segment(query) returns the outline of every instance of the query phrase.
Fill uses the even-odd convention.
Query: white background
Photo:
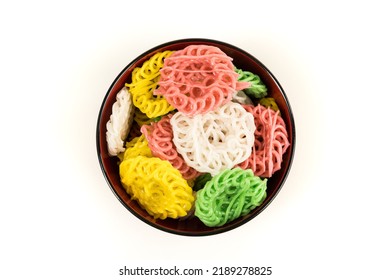
[[[389,106],[389,19],[386,1],[205,1],[65,1],[37,1],[3,1],[0,8],[1,130],[0,146],[2,153],[0,209],[1,225],[0,238],[0,279],[130,279],[117,274],[120,268],[141,265],[147,267],[158,266],[203,267],[241,265],[272,266],[273,275],[264,279],[389,279],[389,194]],[[296,124],[296,152],[291,172],[280,194],[266,210],[249,223],[230,232],[210,237],[186,237],[169,234],[150,227],[131,215],[114,196],[105,181],[98,163],[95,142],[96,122],[101,103],[111,83],[122,69],[139,54],[159,44],[172,40],[192,37],[208,38],[224,41],[245,49],[265,64],[282,84],[292,106]]]

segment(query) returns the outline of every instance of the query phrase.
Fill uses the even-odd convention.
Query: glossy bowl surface
[[[97,153],[99,162],[103,173],[110,188],[124,207],[141,220],[158,229],[171,233],[190,236],[202,236],[216,234],[231,230],[251,220],[263,211],[272,201],[281,189],[288,175],[292,163],[295,146],[295,126],[292,111],[285,93],[278,81],[268,69],[256,58],[242,49],[227,43],[209,39],[195,39],[184,39],[168,42],[155,47],[147,51],[140,55],[128,64],[118,75],[108,90],[103,100],[98,117],[96,136]],[[189,45],[195,45],[197,44],[204,44],[218,47],[229,56],[233,59],[233,63],[236,67],[259,75],[268,88],[268,97],[273,97],[278,105],[282,116],[286,124],[290,145],[283,157],[282,168],[274,173],[272,177],[268,179],[267,188],[267,198],[262,204],[247,215],[229,223],[221,227],[207,227],[196,217],[183,220],[168,219],[164,220],[155,220],[133,200],[129,196],[121,185],[116,157],[109,157],[106,142],[106,124],[110,117],[113,103],[116,101],[116,95],[118,91],[124,87],[125,83],[131,83],[131,73],[135,67],[140,67],[147,60],[157,52],[168,50],[179,50],[184,48]]]

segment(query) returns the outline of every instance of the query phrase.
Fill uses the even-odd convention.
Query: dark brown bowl
[[[230,44],[214,40],[206,39],[183,39],[162,44],[147,51],[136,58],[125,67],[113,82],[103,100],[98,118],[96,140],[98,157],[102,171],[111,189],[119,200],[130,212],[141,220],[158,229],[175,234],[191,236],[202,236],[215,234],[225,232],[238,227],[251,220],[265,209],[272,201],[279,192],[287,177],[291,166],[295,147],[295,128],[293,115],[287,98],[280,84],[272,74],[261,62],[251,55],[243,50]],[[233,59],[233,64],[238,68],[256,73],[266,85],[268,89],[268,96],[273,97],[278,105],[286,125],[289,138],[290,145],[283,157],[282,168],[273,174],[267,184],[267,198],[262,204],[247,215],[231,222],[221,227],[206,227],[199,219],[195,217],[184,220],[169,219],[163,220],[155,220],[133,200],[129,196],[121,185],[116,157],[109,157],[106,142],[106,124],[110,117],[113,103],[116,101],[116,95],[118,91],[124,87],[125,83],[131,83],[131,74],[134,68],[140,66],[153,55],[158,52],[168,50],[177,50],[182,49],[189,45],[195,45],[198,44],[204,44],[218,47],[229,56]]]

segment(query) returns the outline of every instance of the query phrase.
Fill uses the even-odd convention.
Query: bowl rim
[[[187,38],[183,39],[177,39],[166,42],[153,47],[139,55],[128,63],[115,78],[108,89],[103,99],[98,113],[96,133],[96,143],[97,155],[102,173],[109,187],[116,197],[125,208],[136,217],[143,222],[155,228],[168,233],[184,236],[194,236],[198,237],[203,236],[210,236],[230,231],[243,225],[255,218],[267,208],[280,192],[289,174],[294,159],[296,140],[296,131],[295,122],[291,106],[286,94],[280,83],[270,70],[258,59],[246,51],[236,46],[226,42],[213,39],[203,38]],[[191,42],[200,44],[200,42],[205,44],[210,43],[225,46],[235,50],[247,56],[261,66],[271,77],[275,82],[287,106],[288,117],[291,124],[291,141],[289,149],[291,149],[291,156],[284,175],[281,179],[280,183],[273,196],[264,204],[263,203],[260,210],[237,223],[236,223],[219,228],[213,228],[209,231],[202,232],[182,231],[175,229],[168,228],[148,220],[134,210],[125,203],[116,191],[109,178],[107,172],[104,167],[103,159],[100,152],[100,130],[102,119],[102,114],[112,89],[125,72],[134,64],[143,58],[143,57],[152,53],[159,49],[175,44],[182,43],[191,43]]]

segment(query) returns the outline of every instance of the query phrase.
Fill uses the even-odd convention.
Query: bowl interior
[[[274,198],[280,190],[288,174],[292,162],[295,144],[295,131],[293,115],[287,98],[282,88],[276,79],[266,67],[261,62],[251,55],[244,51],[232,45],[222,42],[206,39],[184,39],[163,44],[152,49],[142,54],[126,66],[113,82],[106,95],[103,101],[98,118],[97,131],[97,148],[98,158],[104,175],[110,187],[119,200],[130,212],[143,221],[159,229],[175,234],[197,236],[214,234],[224,232],[240,226],[256,216],[265,209]],[[152,217],[133,200],[129,196],[121,185],[119,174],[118,161],[116,157],[110,157],[107,150],[106,137],[106,124],[110,117],[112,110],[112,106],[116,100],[116,95],[118,91],[124,87],[125,83],[131,83],[131,73],[135,67],[139,67],[147,60],[157,52],[168,50],[177,50],[182,49],[189,45],[196,45],[198,44],[204,44],[218,47],[229,56],[233,59],[233,63],[236,67],[259,75],[268,88],[268,97],[273,97],[278,105],[282,117],[285,122],[288,134],[290,145],[283,157],[282,167],[269,178],[267,185],[267,198],[262,204],[247,215],[229,223],[221,227],[207,227],[197,218],[156,220]]]

